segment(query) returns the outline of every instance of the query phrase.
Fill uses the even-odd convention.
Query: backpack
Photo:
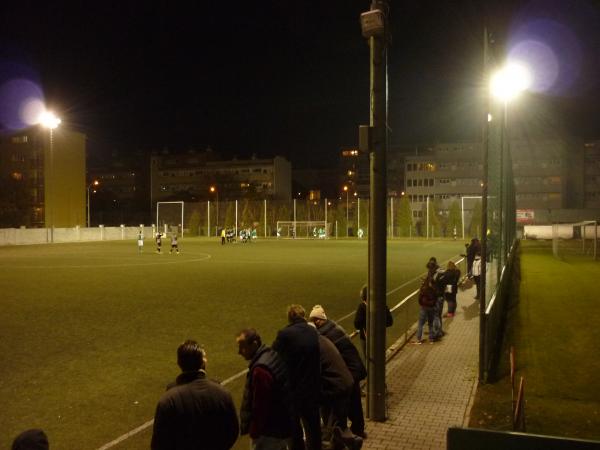
[[[419,305],[426,307],[435,307],[437,300],[436,290],[434,287],[435,284],[429,275],[423,282],[420,288],[419,293]]]

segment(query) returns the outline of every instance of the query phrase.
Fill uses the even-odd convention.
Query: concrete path
[[[475,288],[463,292],[459,291],[457,298],[458,304],[456,317],[444,319],[444,329],[447,334],[440,342],[429,344],[426,339],[423,345],[408,344],[387,363],[387,379],[388,395],[387,399],[388,417],[386,422],[367,421],[366,430],[368,437],[364,442],[363,449],[382,450],[386,449],[405,450],[446,449],[446,430],[452,426],[466,426],[470,407],[477,383],[478,354],[479,310],[477,301],[473,299]]]

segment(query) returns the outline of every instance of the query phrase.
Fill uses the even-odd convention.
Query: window
[[[407,182],[407,187],[412,187],[413,185],[413,181],[412,179],[408,179]]]
[[[11,143],[18,144],[23,144],[28,142],[28,136],[26,135],[22,135],[24,136],[13,136],[11,139]]]

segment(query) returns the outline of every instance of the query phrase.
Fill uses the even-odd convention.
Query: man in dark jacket
[[[288,441],[291,436],[291,413],[289,407],[289,378],[286,366],[276,352],[262,343],[260,335],[253,329],[243,329],[236,338],[240,355],[249,362],[248,371],[244,392],[240,409],[240,427],[242,435],[249,434],[253,448],[267,448],[271,450],[286,450],[288,446]]]
[[[364,430],[365,425],[361,399],[360,381],[366,378],[367,372],[365,367],[356,348],[343,328],[333,321],[327,318],[325,311],[321,305],[315,305],[312,310],[309,317],[310,321],[314,323],[319,333],[329,339],[335,346],[339,352],[353,378],[353,384],[349,399],[348,416],[352,423],[351,427],[351,431],[362,438],[366,438],[366,434]]]
[[[206,361],[204,351],[194,340],[187,340],[177,349],[177,362],[182,371],[173,384],[169,386],[159,401],[156,409],[151,446],[152,450],[195,450],[200,449],[223,450],[230,449],[237,439],[239,432],[239,424],[235,407],[230,394],[217,383],[206,378],[205,367]]]
[[[361,302],[359,304],[355,313],[354,323],[355,329],[359,331],[363,356],[366,362],[366,347],[367,329],[366,331],[367,323],[367,312],[368,290],[367,285],[364,285],[360,291]],[[387,304],[386,306],[386,327],[389,327],[393,325],[393,318]]]
[[[319,349],[318,334],[314,328],[308,325],[305,318],[305,311],[302,306],[293,304],[288,309],[288,325],[279,331],[272,347],[285,362],[289,374],[292,403],[294,410],[292,434],[292,450],[304,449],[303,431],[299,421],[302,421],[307,440],[306,444],[309,450],[320,450],[322,446],[321,439],[321,430],[319,412],[319,397],[321,390]]]
[[[44,431],[40,429],[30,429],[23,432],[16,437],[13,442],[11,449],[14,450],[48,450],[49,446],[48,439]]]

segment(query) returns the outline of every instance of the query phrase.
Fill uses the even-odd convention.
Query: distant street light
[[[49,222],[51,242],[54,242],[54,186],[53,179],[54,175],[53,160],[53,130],[58,127],[62,120],[56,116],[53,112],[47,111],[39,116],[38,123],[49,130],[50,143],[49,148],[49,159],[48,180],[46,180],[46,188],[48,192],[46,196],[45,213],[46,215],[48,212],[48,207],[50,206]]]
[[[87,225],[88,229],[91,225],[90,214],[90,190],[92,186],[96,187],[100,184],[98,180],[95,180],[87,186]],[[96,192],[94,189],[94,193]]]

